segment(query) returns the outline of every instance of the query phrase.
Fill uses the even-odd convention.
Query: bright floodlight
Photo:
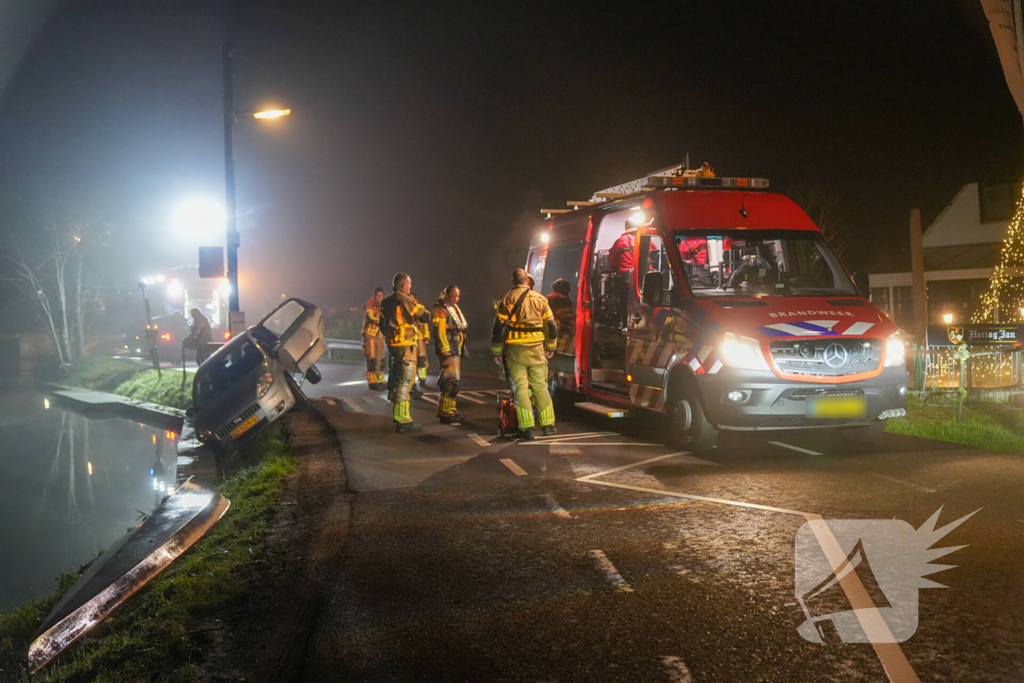
[[[178,279],[172,279],[168,284],[166,290],[169,297],[175,298],[181,295],[184,289]]]
[[[226,219],[226,214],[223,206],[215,200],[207,198],[196,198],[184,202],[179,205],[174,216],[174,229],[180,237],[194,243],[214,243],[224,238]]]
[[[276,109],[272,110],[267,110],[256,112],[252,115],[257,119],[263,119],[278,118],[290,115],[291,113],[291,109]]]
[[[953,315],[950,313],[946,313],[942,315],[943,321],[947,325],[952,323],[953,321]]]

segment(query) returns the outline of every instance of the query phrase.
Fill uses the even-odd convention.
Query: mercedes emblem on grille
[[[827,365],[834,369],[841,367],[848,361],[848,352],[842,344],[832,343],[824,349],[824,360]]]

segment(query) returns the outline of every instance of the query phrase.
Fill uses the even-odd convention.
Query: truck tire
[[[873,445],[878,442],[885,432],[887,420],[876,420],[873,424],[855,427],[839,428],[840,435],[848,445],[858,447],[868,447]]]
[[[668,407],[669,431],[669,440],[674,447],[697,454],[707,453],[713,449],[717,441],[718,429],[706,419],[696,383],[691,379],[687,379],[682,382],[677,390],[670,395],[670,403]]]

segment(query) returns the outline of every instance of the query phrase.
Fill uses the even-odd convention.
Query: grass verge
[[[116,387],[113,393],[135,399],[159,404],[181,409],[187,409],[192,403],[192,380],[194,373],[185,372],[185,381],[183,386],[181,370],[162,370],[162,376],[158,376],[157,370],[150,369],[136,374]]]
[[[188,552],[88,636],[31,680],[62,682],[97,681],[201,681],[200,667],[205,646],[218,636],[210,621],[213,615],[251,597],[247,586],[267,540],[271,521],[280,504],[280,498],[297,462],[290,450],[284,428],[278,423],[253,439],[244,450],[233,454],[226,465],[231,474],[219,488],[232,504],[224,518]],[[28,646],[50,608],[79,575],[62,575],[60,589],[45,599],[26,603],[0,617],[0,682],[28,681],[25,658]]]
[[[66,381],[68,385],[101,391],[112,392],[119,386],[138,374],[144,371],[144,367],[130,362],[103,357],[87,357],[78,361],[75,367]]]
[[[1024,411],[1009,405],[994,403],[979,403],[965,405],[962,423],[956,422],[956,408],[954,404],[942,402],[923,402],[911,398],[907,408],[907,417],[890,420],[887,426],[888,432],[937,440],[982,448],[1005,453],[1024,453]]]

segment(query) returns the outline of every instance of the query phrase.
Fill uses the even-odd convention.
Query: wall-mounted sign
[[[1012,347],[1024,344],[1024,325],[1014,324],[975,324],[961,326],[929,325],[927,331],[927,345],[934,347],[948,347],[963,343],[973,346],[987,346]]]

